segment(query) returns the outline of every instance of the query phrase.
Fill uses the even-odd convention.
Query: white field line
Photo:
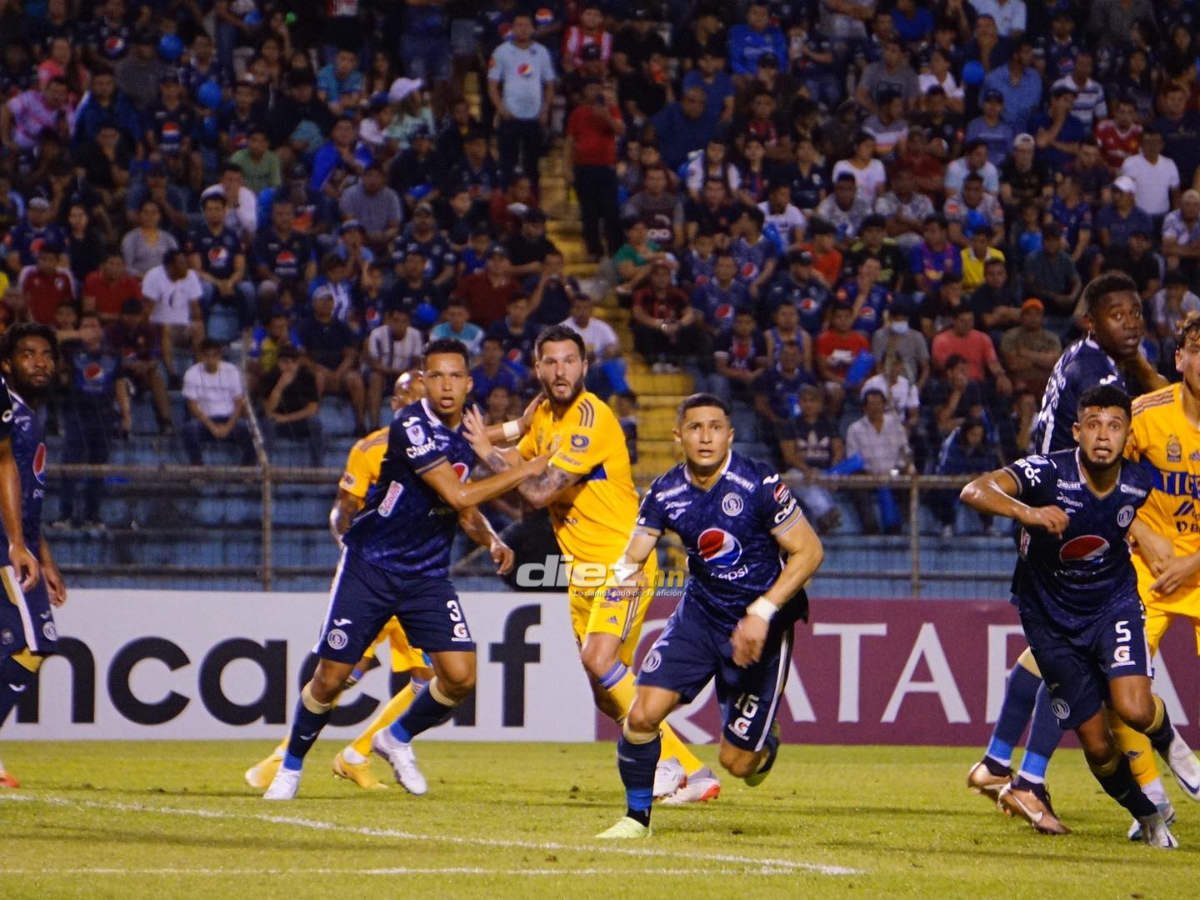
[[[56,797],[38,797],[15,793],[0,793],[0,801],[37,803],[70,808],[85,808],[119,812],[146,813],[231,821],[252,821],[291,826],[317,831],[332,831],[376,838],[429,841],[453,845],[616,855],[643,858],[663,858],[678,860],[682,851],[628,847],[599,843],[583,846],[560,843],[441,835],[353,825],[283,815],[234,813],[212,810],[151,806],[144,804],[107,801],[78,800]],[[862,874],[860,870],[843,867],[778,858],[747,857],[734,854],[706,854],[698,858],[707,862],[726,863],[747,869],[808,871],[831,876]]]
[[[280,869],[246,868],[189,869],[183,868],[67,868],[52,867],[39,869],[31,868],[10,869],[0,868],[0,876],[28,876],[35,877],[72,876],[213,876],[220,877],[263,876],[351,876],[490,875],[536,876],[559,877],[595,876],[607,877],[628,875],[630,870],[615,868],[554,869],[492,869],[477,867],[418,868],[404,867],[358,869],[318,868],[292,868]],[[740,875],[794,875],[795,870],[774,867],[748,868],[654,868],[638,870],[637,875],[683,876]]]

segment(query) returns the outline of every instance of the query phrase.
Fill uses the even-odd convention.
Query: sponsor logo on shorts
[[[727,516],[734,517],[738,516],[743,511],[744,505],[741,496],[733,492],[729,492],[722,498],[722,510]]]
[[[0,644],[8,645],[13,643],[15,639],[13,632],[7,628],[0,631]]]
[[[656,649],[652,649],[647,655],[641,667],[641,671],[646,672],[652,672],[656,670],[661,666],[662,660],[660,652]]]
[[[1133,665],[1134,663],[1131,657],[1130,645],[1119,645],[1114,649],[1112,667],[1117,667]]]
[[[470,641],[470,636],[466,624],[462,622],[454,624],[453,633],[453,641]]]
[[[1071,712],[1069,704],[1060,698],[1058,699],[1053,699],[1051,703],[1051,709],[1054,715],[1060,720],[1065,720],[1070,716]]]
[[[326,637],[326,642],[333,650],[340,650],[346,647],[348,643],[348,636],[343,630],[336,628],[329,631]]]
[[[742,738],[746,737],[752,722],[744,717],[739,717],[729,726],[729,730],[735,735]]]

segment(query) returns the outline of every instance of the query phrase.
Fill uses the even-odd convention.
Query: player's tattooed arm
[[[524,499],[536,508],[544,508],[556,499],[562,492],[576,483],[582,476],[551,465],[540,474],[523,480],[517,486],[519,492]],[[513,451],[501,451],[494,447],[489,439],[482,417],[475,409],[465,410],[463,416],[466,436],[477,455],[494,473],[506,473],[513,468]],[[557,441],[546,450],[552,456],[557,449]]]
[[[578,482],[582,475],[569,472],[550,464],[541,475],[525,480],[518,485],[518,491],[525,500],[538,509],[545,508],[566,490]]]
[[[335,502],[330,512],[330,527],[332,535],[340,547],[342,538],[348,530],[353,519],[364,505],[364,501],[340,487]]]
[[[503,575],[511,571],[515,560],[515,555],[511,548],[506,545],[496,533],[488,520],[476,506],[460,512],[458,519],[460,527],[477,545],[488,549],[493,560],[497,566],[497,573]]]

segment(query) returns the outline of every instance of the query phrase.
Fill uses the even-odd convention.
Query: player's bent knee
[[[744,778],[755,773],[761,761],[761,754],[756,752],[744,750],[727,745],[722,745],[719,756],[719,761],[722,767],[736,778]]]
[[[581,662],[590,676],[597,680],[603,679],[613,668],[618,661],[617,653],[614,649],[590,640],[584,646],[581,652]]]
[[[637,734],[653,734],[658,732],[661,724],[661,719],[657,718],[641,705],[635,704],[626,717],[625,730]]]
[[[1135,701],[1119,701],[1114,704],[1118,716],[1128,725],[1135,730],[1144,733],[1152,727],[1155,717],[1155,708],[1151,698],[1143,702],[1140,698]]]

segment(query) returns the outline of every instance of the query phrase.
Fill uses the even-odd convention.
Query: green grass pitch
[[[324,740],[311,752],[299,800],[268,805],[242,782],[242,771],[271,749],[268,742],[9,743],[3,746],[4,761],[24,787],[0,795],[0,896],[7,898],[264,898],[408,896],[429,897],[675,897],[698,898],[832,897],[1043,898],[1193,898],[1200,895],[1200,810],[1170,786],[1178,811],[1179,852],[1157,851],[1125,840],[1127,817],[1093,782],[1078,751],[1061,751],[1050,772],[1056,807],[1075,834],[1056,838],[1037,835],[1023,822],[1006,818],[963,787],[972,749],[784,746],[771,778],[754,791],[726,776],[721,798],[700,807],[656,809],[652,839],[614,846],[591,839],[624,810],[612,745],[457,744],[422,741],[417,754],[431,785],[427,797],[409,797],[399,787],[368,793],[333,778],[328,765],[338,744]],[[375,759],[376,773],[390,780],[385,764]],[[715,761],[715,748],[704,747],[701,756]]]

